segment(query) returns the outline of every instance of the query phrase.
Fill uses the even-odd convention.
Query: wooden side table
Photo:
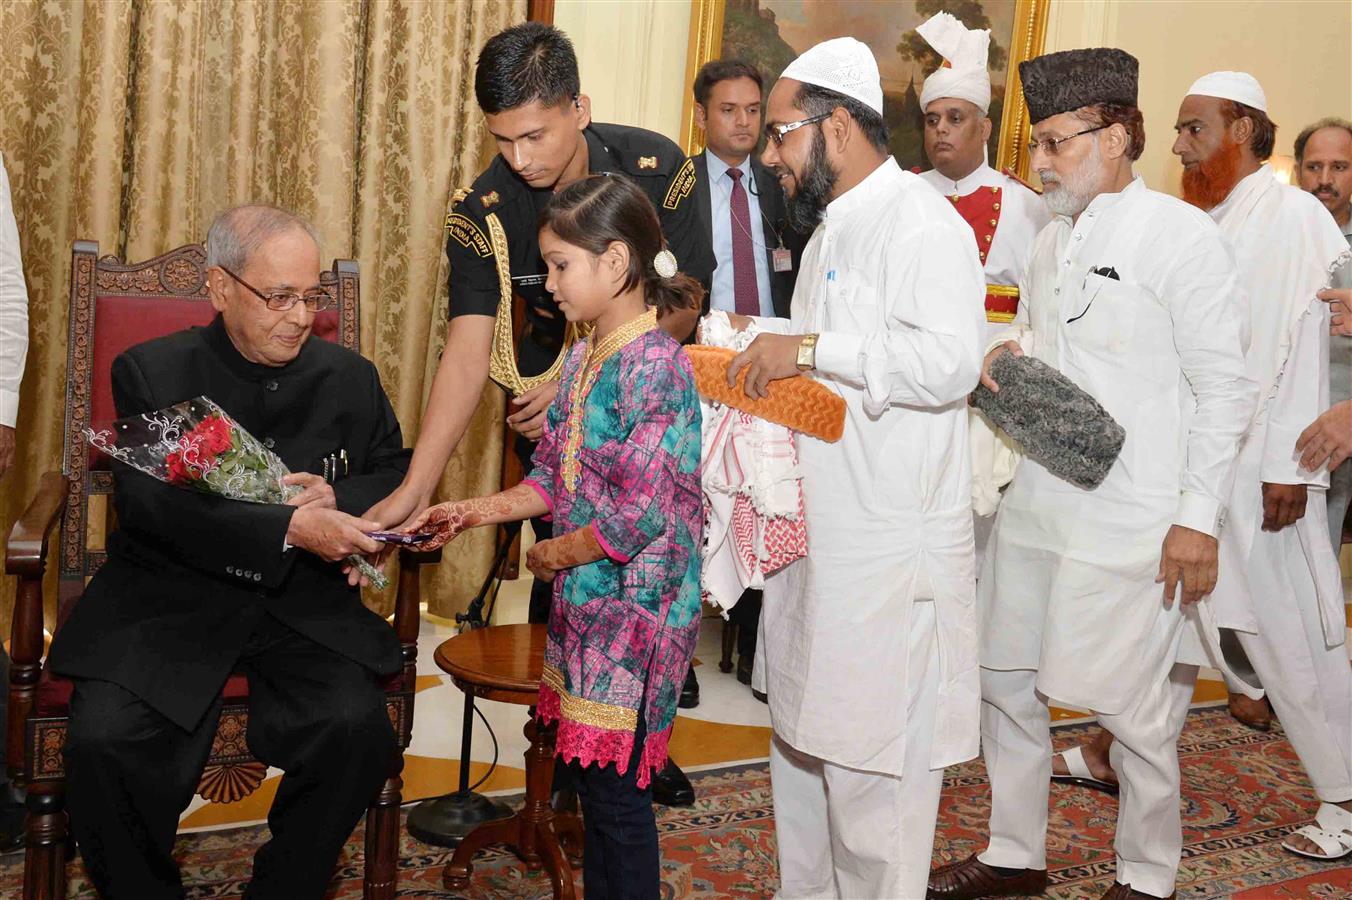
[[[560,833],[577,855],[581,853],[582,829],[576,814],[555,812],[550,804],[555,752],[555,726],[538,723],[533,709],[523,731],[530,745],[525,753],[526,798],[524,807],[510,818],[483,823],[463,838],[443,874],[443,884],[450,890],[468,889],[475,852],[491,844],[508,844],[531,871],[543,868],[550,879],[555,899],[575,900],[573,872],[560,840]],[[435,661],[463,691],[478,698],[533,707],[537,701],[546,640],[545,624],[497,626],[469,631],[445,641],[434,652]]]

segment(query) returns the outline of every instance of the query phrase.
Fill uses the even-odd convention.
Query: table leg
[[[449,890],[466,890],[469,886],[474,854],[487,845],[498,843],[510,845],[532,871],[543,867],[550,879],[555,899],[574,900],[573,873],[555,827],[555,816],[550,803],[554,764],[556,726],[538,724],[533,710],[523,730],[530,744],[525,754],[526,774],[526,796],[524,808],[511,818],[482,824],[463,839],[443,873],[443,883]],[[569,831],[575,829],[580,843],[581,831],[574,816],[562,819]]]

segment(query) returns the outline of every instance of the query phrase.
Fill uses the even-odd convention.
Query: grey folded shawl
[[[981,384],[973,394],[973,404],[1020,445],[1024,454],[1038,462],[1055,475],[1084,490],[1092,490],[1102,483],[1120,453],[1125,440],[1125,430],[1095,399],[1054,368],[1034,358],[1005,352],[992,363],[991,375],[1001,389],[994,393]]]

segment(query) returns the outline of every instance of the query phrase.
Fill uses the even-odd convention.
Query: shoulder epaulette
[[[1042,191],[1022,178],[1006,166],[1001,170],[1003,175],[1027,188],[1034,193],[1040,195]]]

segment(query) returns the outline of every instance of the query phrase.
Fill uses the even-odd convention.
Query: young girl
[[[699,407],[690,363],[678,344],[656,326],[657,311],[698,305],[703,288],[677,271],[674,256],[664,248],[658,216],[642,191],[622,176],[594,176],[571,185],[554,196],[540,217],[540,247],[548,269],[547,289],[569,322],[592,323],[593,331],[569,352],[529,477],[519,486],[496,495],[430,507],[409,529],[438,535],[423,547],[439,547],[466,529],[552,513],[555,537],[537,544],[527,553],[527,565],[537,578],[554,581],[547,644],[537,715],[544,722],[558,721],[556,752],[569,765],[582,805],[585,827],[584,876],[587,898],[657,897],[660,884],[658,844],[649,786],[652,775],[664,764],[678,696],[694,652],[700,611],[699,556],[702,522]]]

